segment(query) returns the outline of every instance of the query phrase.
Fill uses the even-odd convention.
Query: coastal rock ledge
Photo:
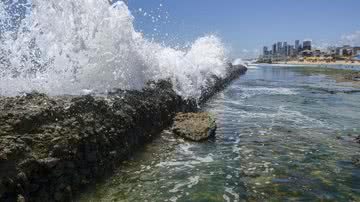
[[[172,125],[174,116],[180,112],[186,113],[199,111],[198,105],[202,104],[214,94],[222,89],[246,71],[246,67],[229,65],[228,74],[223,78],[214,77],[210,79],[208,85],[202,89],[202,96],[198,103],[193,100],[186,100],[175,93],[171,82],[165,80],[156,82],[149,82],[145,89],[126,91],[118,89],[104,95],[71,96],[67,95],[50,97],[44,94],[36,93],[13,97],[0,96],[0,202],[24,201],[28,202],[37,201],[75,201],[78,194],[89,185],[106,176],[111,176],[112,171],[118,168],[120,162],[128,159],[134,151]]]
[[[186,139],[194,141],[202,141],[210,138],[211,137],[215,136],[216,128],[217,128],[216,123],[214,118],[211,114],[204,112],[200,113],[179,113],[176,115],[172,129],[175,134],[180,136]]]

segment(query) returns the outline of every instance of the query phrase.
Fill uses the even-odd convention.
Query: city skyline
[[[313,41],[314,46],[321,49],[331,46],[352,45],[360,45],[360,22],[352,20],[357,18],[356,8],[360,8],[360,1],[352,0],[341,1],[335,0],[330,4],[323,0],[312,1],[308,0],[297,2],[281,0],[270,2],[262,0],[248,1],[241,1],[229,0],[220,4],[216,0],[200,1],[183,0],[180,4],[178,1],[155,0],[151,1],[139,0],[127,0],[129,7],[134,18],[134,23],[137,30],[142,32],[148,38],[173,47],[181,47],[187,45],[203,35],[214,34],[220,37],[226,46],[230,56],[243,58],[256,57],[262,53],[263,44],[270,44],[274,41],[282,41],[307,40]],[[107,0],[111,2],[120,0]]]
[[[318,47],[325,47],[331,44],[337,45],[341,41],[352,41],[360,44],[360,24],[353,20],[357,18],[357,8],[360,8],[360,1],[352,0],[343,1],[337,0],[330,2],[324,0],[287,1],[289,0],[269,1],[260,0],[250,1],[241,1],[231,0],[220,3],[214,0],[202,1],[194,1],[190,0],[176,1],[152,0],[154,1],[138,0],[130,0],[129,3],[130,8],[134,15],[136,27],[147,35],[154,36],[157,40],[172,44],[180,43],[180,44],[193,41],[198,37],[207,34],[217,34],[229,48],[232,55],[254,55],[256,52],[260,54],[263,45],[272,43],[272,41],[293,41],[297,39],[302,40],[310,39],[317,43],[313,44]],[[153,23],[151,17],[148,16],[144,17],[144,12],[148,13],[152,11],[161,15],[161,19]],[[166,15],[166,20],[162,17]]]
[[[263,46],[262,52],[257,59],[258,62],[263,63],[270,63],[282,61],[302,61],[306,60],[319,61],[324,61],[328,62],[340,60],[345,61],[352,61],[357,60],[360,56],[360,46],[353,46],[345,44],[344,45],[336,46],[335,45],[326,47],[321,49],[317,47],[314,47],[311,40],[306,40],[302,41],[296,40],[291,43],[286,42],[288,41],[280,42],[275,42],[270,46]]]

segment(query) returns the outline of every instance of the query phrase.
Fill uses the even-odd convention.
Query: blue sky
[[[233,57],[249,54],[250,56],[256,49],[260,49],[264,45],[270,45],[274,42],[279,41],[286,41],[291,42],[297,39],[311,39],[316,43],[338,43],[344,35],[348,35],[360,30],[360,0],[221,0],[129,0],[129,6],[136,18],[135,22],[138,30],[142,30],[148,37],[153,37],[157,40],[170,44],[183,44],[194,40],[198,37],[208,34],[217,34],[230,49]],[[155,16],[153,20],[149,15]]]

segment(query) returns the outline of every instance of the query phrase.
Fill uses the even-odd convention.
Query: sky
[[[310,39],[316,44],[320,46],[331,44],[341,44],[346,39],[356,41],[360,44],[360,0],[220,0],[129,0],[129,7],[135,17],[135,24],[137,29],[155,40],[171,45],[185,45],[199,37],[209,34],[215,34],[221,38],[230,52],[232,57],[250,57],[255,56],[264,45],[271,46],[274,42],[281,41],[287,41],[290,43],[297,39],[301,40]]]

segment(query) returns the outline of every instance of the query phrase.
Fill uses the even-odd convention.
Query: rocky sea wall
[[[198,110],[198,106],[204,103],[216,93],[225,88],[230,82],[246,72],[246,67],[230,65],[228,73],[224,79],[214,77],[209,80],[208,87],[202,90],[202,95],[198,103],[194,100],[185,100],[176,94],[170,82],[166,81],[151,82],[141,91],[129,91],[115,90],[105,96],[62,96],[50,97],[43,94],[35,93],[14,97],[0,97],[0,201],[72,201],[82,188],[111,172],[118,167],[120,162],[128,158],[137,148],[150,140],[172,124],[174,116],[179,112],[193,112]]]

